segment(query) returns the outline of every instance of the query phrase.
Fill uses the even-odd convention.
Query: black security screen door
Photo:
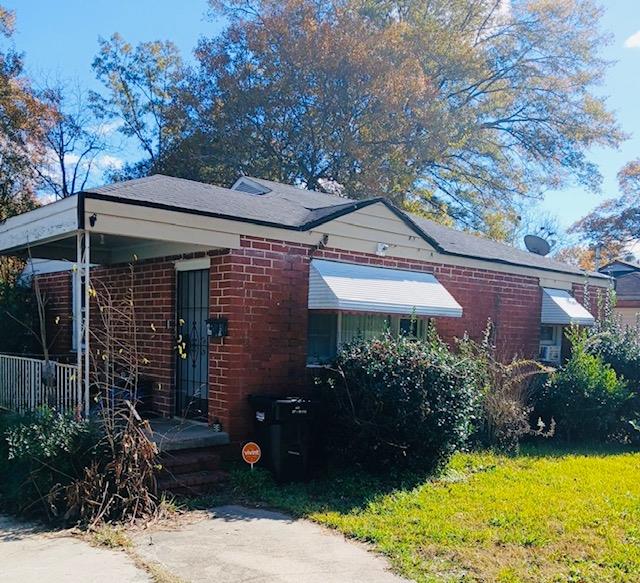
[[[182,271],[177,272],[177,321],[178,343],[184,343],[184,350],[177,350],[177,369],[176,414],[181,417],[207,420],[208,404],[208,342],[206,321],[209,316],[209,269],[204,270]]]

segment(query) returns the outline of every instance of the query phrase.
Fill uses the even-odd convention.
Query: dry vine
[[[67,487],[68,512],[66,518],[75,518],[92,529],[106,520],[133,521],[155,517],[160,511],[155,472],[158,465],[158,451],[155,443],[150,439],[151,431],[148,421],[142,420],[136,410],[140,366],[147,360],[140,352],[138,345],[139,326],[136,315],[134,287],[134,266],[129,267],[130,285],[123,297],[116,297],[104,282],[99,281],[88,291],[93,301],[92,312],[97,320],[91,328],[91,376],[93,415],[101,436],[93,462],[84,469],[84,475]]]

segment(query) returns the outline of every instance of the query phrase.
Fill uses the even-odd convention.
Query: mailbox
[[[210,318],[206,320],[207,326],[207,335],[210,337],[217,337],[219,338],[228,336],[228,322],[227,318]]]

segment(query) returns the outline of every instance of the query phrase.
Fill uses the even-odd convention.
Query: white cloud
[[[106,154],[101,155],[97,156],[94,163],[96,168],[101,171],[116,169],[115,170],[121,169],[124,165],[124,161],[120,158],[112,155]]]
[[[640,48],[640,30],[634,34],[627,38],[624,44],[625,48]]]

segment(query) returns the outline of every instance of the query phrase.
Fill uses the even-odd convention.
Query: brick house
[[[322,366],[345,341],[358,335],[371,336],[387,329],[420,336],[432,324],[448,343],[466,332],[479,339],[490,319],[494,326],[495,341],[505,359],[516,354],[558,362],[564,325],[594,323],[587,300],[609,284],[609,277],[598,273],[586,274],[578,268],[450,228],[404,212],[381,198],[357,201],[243,176],[230,189],[158,175],[93,189],[10,219],[0,226],[0,253],[55,261],[65,269],[46,273],[48,262],[38,264],[40,282],[50,298],[48,318],[59,323],[54,353],[74,355],[80,368],[85,366],[91,305],[83,278],[105,285],[114,296],[122,296],[133,286],[141,331],[139,342],[148,359],[143,372],[153,383],[153,410],[164,416],[192,417],[211,422],[217,417],[235,442],[247,436],[251,421],[246,397],[253,393],[295,394],[305,390],[311,367]],[[177,357],[176,347],[179,338],[187,344],[187,359]]]

